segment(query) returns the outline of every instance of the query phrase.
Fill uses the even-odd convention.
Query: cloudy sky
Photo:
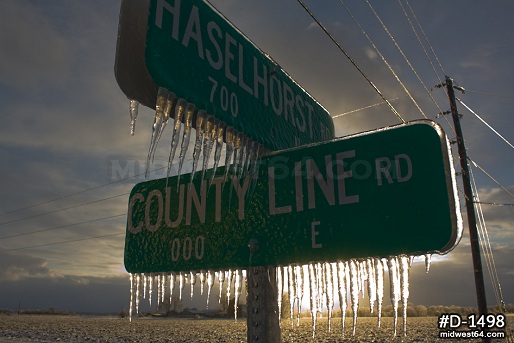
[[[0,308],[45,309],[51,307],[64,310],[114,312],[129,305],[129,278],[122,264],[128,193],[136,183],[142,181],[153,121],[153,111],[141,107],[135,136],[130,136],[128,102],[113,77],[120,1],[61,1],[41,2],[2,0],[0,17]],[[454,135],[446,120],[435,116],[450,108],[445,93],[435,87],[447,74],[467,91],[456,95],[510,143],[514,142],[514,120],[512,116],[514,81],[514,27],[511,16],[514,6],[511,1],[482,2],[466,0],[411,2],[412,9],[432,46],[427,44],[405,1],[401,1],[428,52],[434,67],[430,65],[398,1],[369,1],[412,66],[408,64],[365,1],[348,1],[347,6],[381,53],[375,50],[339,1],[305,1],[338,42],[407,121],[423,117],[381,58],[382,54],[416,100],[426,117],[440,123],[452,140]],[[342,136],[400,123],[356,69],[295,1],[247,0],[212,0],[215,6],[265,52],[269,53],[281,66],[335,116],[336,136]],[[485,125],[471,112],[459,104],[469,157],[497,181],[473,166],[481,202],[513,204],[514,198],[497,184],[514,193],[514,152],[512,147]],[[468,236],[466,231],[460,244],[445,258],[436,258],[428,275],[420,262],[411,268],[411,301],[415,304],[472,306],[476,304]],[[511,262],[514,251],[514,206],[483,205],[483,212],[505,301],[514,304],[514,267]],[[156,154],[156,162],[167,159],[170,129],[165,132]],[[496,301],[485,269],[489,305]],[[154,171],[150,177],[163,177],[162,172]]]

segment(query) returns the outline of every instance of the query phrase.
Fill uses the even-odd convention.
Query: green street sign
[[[214,8],[203,0],[150,0],[146,41],[146,67],[153,80],[158,86],[163,87],[208,113],[272,151],[278,150],[334,138],[334,126],[329,113],[282,69],[278,64],[256,46]]]
[[[418,121],[376,131],[277,152],[263,158],[242,177],[223,180],[223,170],[219,170],[211,185],[209,171],[203,181],[198,172],[190,188],[189,177],[182,176],[178,190],[176,177],[143,182],[134,186],[129,201],[125,250],[125,267],[130,273],[242,268],[252,266],[302,264],[319,261],[331,261],[405,254],[445,253],[452,249],[459,240],[462,226],[455,189],[455,182],[446,136],[437,124],[429,121]]]

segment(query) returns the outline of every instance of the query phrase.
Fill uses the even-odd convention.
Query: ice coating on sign
[[[131,135],[134,135],[135,131],[136,122],[138,114],[139,104],[140,103],[136,100],[130,100],[129,106],[130,110],[130,116],[131,120],[130,125],[130,131]]]
[[[371,258],[343,261],[281,266],[276,267],[277,301],[280,307],[285,294],[289,294],[290,316],[293,327],[296,309],[299,323],[303,293],[307,291],[310,296],[310,309],[312,324],[312,337],[315,338],[318,324],[318,318],[326,317],[322,314],[326,311],[329,331],[335,328],[332,323],[333,307],[337,298],[341,312],[341,334],[344,339],[345,332],[345,321],[347,305],[351,306],[353,318],[352,335],[356,334],[359,297],[366,292],[370,300],[370,311],[375,312],[378,318],[377,327],[381,326],[382,305],[384,293],[384,276],[387,266],[391,292],[390,296],[394,314],[394,337],[397,333],[398,305],[402,302],[403,333],[406,334],[407,320],[407,306],[409,294],[409,273],[411,257],[405,255],[391,256],[386,259],[378,258]],[[225,296],[229,305],[234,300],[234,317],[237,321],[239,301],[246,283],[244,271],[239,269],[214,272],[213,270],[207,270],[173,273],[130,274],[130,321],[134,314],[139,315],[139,298],[145,298],[147,291],[150,304],[154,288],[157,288],[158,294],[157,306],[163,303],[167,295],[171,304],[177,277],[178,276],[179,299],[182,300],[182,292],[188,282],[190,284],[192,300],[196,296],[206,296],[201,293],[195,295],[193,291],[198,278],[202,289],[205,282],[207,286],[207,309],[208,307],[212,289],[217,281],[219,289],[218,304]]]

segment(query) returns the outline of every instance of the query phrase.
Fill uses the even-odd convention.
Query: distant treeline
[[[478,309],[473,307],[465,307],[452,305],[450,306],[433,306],[415,305],[409,304],[407,308],[407,317],[437,317],[443,313],[454,313],[459,314],[464,317],[470,314],[474,313],[478,314]],[[377,317],[377,312],[376,305],[372,314],[369,307],[359,307],[358,312],[358,317]],[[394,313],[392,304],[382,307],[382,317],[393,317]],[[507,313],[514,313],[514,304],[507,304],[506,309]],[[286,319],[289,315],[289,307],[282,309],[282,317]],[[497,313],[502,312],[496,307],[489,307],[488,313]],[[333,310],[333,317],[341,317],[341,310]],[[398,316],[402,317],[403,311],[401,304],[399,304],[398,311]],[[300,315],[303,317],[310,317],[310,311],[305,311]],[[352,312],[349,308],[346,312],[346,316],[352,316]]]
[[[464,316],[473,313],[478,313],[477,308],[471,307],[464,307],[452,305],[450,306],[433,306],[415,305],[409,304],[407,308],[407,317],[436,317],[443,313],[455,313]],[[64,311],[58,311],[53,308],[50,308],[46,310],[27,310],[13,311],[9,309],[0,309],[0,315],[80,315],[84,313]],[[377,317],[376,306],[372,314],[369,307],[359,307],[358,312],[358,317]],[[387,305],[382,308],[382,317],[393,317],[394,313],[392,305]],[[289,314],[289,308],[288,303],[281,303],[287,306],[282,306],[282,318],[288,318]],[[505,307],[507,313],[514,313],[514,304],[507,304]],[[497,313],[501,312],[498,307],[489,307],[489,313]],[[334,309],[333,314],[334,317],[341,317],[341,311]],[[308,317],[311,315],[309,310],[301,313],[301,317]],[[400,303],[398,310],[398,316],[402,316],[403,311]],[[352,312],[349,308],[346,312],[346,316],[352,316]],[[112,313],[106,315],[112,315]],[[120,313],[120,317],[123,317]]]

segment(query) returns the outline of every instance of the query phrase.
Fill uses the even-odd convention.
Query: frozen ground
[[[246,342],[246,319],[236,322],[234,320],[194,319],[134,319],[131,324],[127,319],[109,318],[86,318],[70,316],[0,316],[0,343],[15,342],[19,343],[46,342],[182,342]],[[351,319],[346,319],[345,339],[341,337],[341,327],[340,318],[335,318],[332,325],[333,332],[328,334],[326,318],[319,320],[316,338],[312,341],[311,323],[310,319],[303,319],[299,328],[292,329],[289,321],[282,321],[282,342],[318,342],[322,343],[351,342],[478,342],[481,340],[472,340],[438,339],[437,318],[408,318],[408,336],[392,338],[392,318],[383,318],[382,329],[376,329],[376,318],[359,318],[355,337],[351,337]],[[514,317],[509,317],[509,334],[514,335]],[[493,340],[493,342],[507,342],[504,340]]]

